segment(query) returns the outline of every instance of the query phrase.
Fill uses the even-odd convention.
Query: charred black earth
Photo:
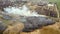
[[[46,26],[51,25],[55,23],[55,21],[49,18],[45,17],[40,17],[42,16],[36,17],[37,16],[33,16],[29,17],[21,17],[25,20],[21,20],[22,23],[23,21],[24,27],[23,31],[26,32],[30,32],[43,27],[44,26]]]

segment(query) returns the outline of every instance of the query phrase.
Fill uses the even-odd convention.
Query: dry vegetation
[[[12,24],[8,25],[8,28],[2,33],[5,34],[19,34],[22,30],[24,27],[25,26],[21,23],[15,23],[17,24]]]

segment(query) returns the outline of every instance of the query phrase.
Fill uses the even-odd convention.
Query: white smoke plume
[[[13,14],[25,16],[40,16],[44,17],[44,15],[39,15],[37,12],[29,10],[29,8],[25,5],[21,6],[23,7],[11,7],[11,6],[4,8],[4,11],[8,13],[9,14]]]

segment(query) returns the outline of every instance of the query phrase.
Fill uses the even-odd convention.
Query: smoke
[[[21,6],[23,7],[11,7],[11,6],[4,8],[4,11],[9,14],[12,14],[24,16],[42,16],[43,17],[45,15],[40,15],[36,12],[35,11],[31,11],[26,5]]]
[[[22,31],[24,31],[24,32],[31,32],[32,31],[40,28],[44,26],[51,25],[55,23],[55,21],[53,21],[52,19],[49,19],[45,15],[40,15],[36,12],[35,11],[32,11],[26,5],[23,5],[22,7],[12,7],[12,6],[9,6],[9,7],[4,8],[4,10],[7,14],[14,14],[14,15],[19,15],[20,16],[20,18],[17,18],[21,22],[24,24],[24,27]],[[7,31],[11,30],[10,31],[15,31],[15,30],[13,30],[15,27],[13,26],[13,28],[10,28]],[[24,17],[25,16],[25,17]],[[27,17],[26,16],[27,16]],[[16,19],[16,18],[15,19]],[[19,28],[18,28],[19,29]],[[18,30],[19,31],[19,30]],[[12,33],[12,32],[11,33]]]

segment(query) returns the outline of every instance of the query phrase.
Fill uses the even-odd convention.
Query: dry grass
[[[60,26],[59,24],[60,24],[60,23],[56,23],[57,24],[52,25],[42,28],[40,32],[42,33],[40,34],[60,34],[60,28],[59,30]]]
[[[21,23],[16,23],[16,24],[12,26],[8,26],[8,28],[2,33],[5,34],[16,34],[20,32],[24,27],[25,26]]]
[[[40,30],[38,29],[32,32],[22,32],[19,34],[40,34]]]

